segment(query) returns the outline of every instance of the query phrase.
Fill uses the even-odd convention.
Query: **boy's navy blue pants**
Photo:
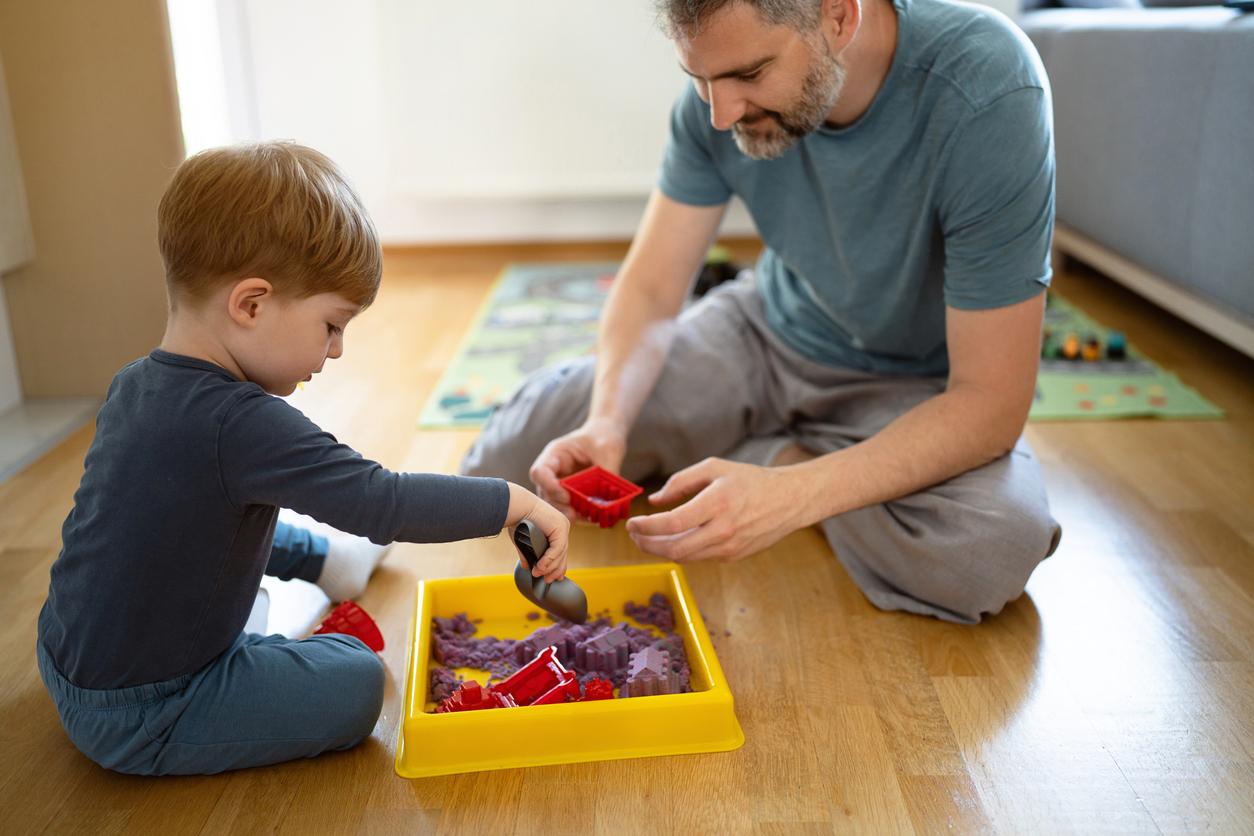
[[[202,669],[170,680],[111,690],[82,689],[67,681],[39,641],[36,650],[41,676],[59,711],[62,723],[72,742],[93,761],[119,772],[139,774],[205,774],[284,761],[352,747],[370,734],[381,711],[385,669],[376,654],[354,637],[331,634],[295,640],[276,635],[241,634],[228,649]],[[288,577],[316,577],[305,561],[315,561],[320,571],[327,543],[303,530],[279,524],[268,573]]]

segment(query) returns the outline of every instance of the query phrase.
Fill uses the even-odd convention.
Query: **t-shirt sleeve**
[[[392,472],[338,441],[289,404],[258,390],[239,399],[227,413],[220,425],[218,443],[219,471],[223,489],[229,501],[241,508],[259,504],[289,508],[342,530],[382,544],[394,542],[445,542],[499,533],[504,525],[509,503],[508,484],[500,479]]]
[[[1010,305],[1036,296],[1051,283],[1050,248],[1054,220],[1055,182],[1053,134],[1049,99],[1045,90],[1031,86],[1007,93],[974,113],[958,129],[952,143],[941,185],[939,219],[944,241],[944,292],[946,304],[959,309],[986,309]]]
[[[717,168],[710,145],[713,130],[710,124],[708,107],[703,103],[690,83],[673,105],[670,122],[670,134],[659,176],[659,188],[666,196],[680,203],[701,206],[713,206],[725,203],[731,198],[732,190]]]

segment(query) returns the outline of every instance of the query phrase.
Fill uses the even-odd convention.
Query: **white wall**
[[[633,233],[662,156],[671,104],[686,82],[671,44],[654,23],[652,0],[545,0],[539,4],[505,0],[453,3],[427,0],[169,0],[188,151],[234,138],[290,138],[317,147],[341,164],[361,192],[385,240],[390,243],[627,237]],[[724,233],[743,234],[754,230],[745,210],[736,203],[724,224]],[[1007,12],[1019,0],[986,0]]]
[[[3,284],[3,274],[29,261],[35,254],[23,180],[11,115],[3,66],[0,62],[0,415],[22,402],[22,393]]]
[[[362,194],[386,242],[392,243],[628,237],[633,233],[660,162],[671,104],[685,82],[670,43],[655,26],[649,0],[608,3],[556,0],[530,4],[499,0],[467,4],[381,0],[344,3],[333,0],[169,0],[188,152],[235,138],[291,138],[321,149],[342,165]],[[736,207],[724,228],[736,234],[752,231],[746,212]],[[206,9],[216,9],[217,21],[205,20]]]
[[[1022,7],[1022,0],[974,0],[974,4],[987,6],[1000,12],[1013,20],[1020,14]]]

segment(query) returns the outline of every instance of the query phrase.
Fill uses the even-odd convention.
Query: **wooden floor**
[[[1254,832],[1254,364],[1098,276],[1071,266],[1058,277],[1057,287],[1228,411],[1226,421],[1035,424],[1028,432],[1043,462],[1055,515],[1066,527],[1062,546],[1033,576],[1026,596],[980,627],[962,627],[872,609],[813,530],[801,531],[746,563],[687,570],[700,607],[711,625],[748,742],[738,752],[527,769],[407,782],[392,772],[406,628],[416,578],[510,571],[514,558],[505,537],[445,546],[399,545],[362,599],[388,638],[389,694],[373,739],[351,752],[216,777],[147,779],[111,774],[85,760],[66,739],[34,669],[35,622],[92,431],[87,428],[1,488],[0,492],[0,832],[326,832],[609,833],[853,831],[884,832]],[[380,301],[348,330],[347,352],[301,396],[311,417],[362,452],[397,468],[452,472],[473,433],[417,431],[416,416],[501,266],[508,260],[602,259],[622,256],[621,245],[390,252]],[[621,528],[607,532],[581,527],[574,536],[571,561],[582,566],[640,561]]]

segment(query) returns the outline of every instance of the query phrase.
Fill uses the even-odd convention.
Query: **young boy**
[[[275,533],[278,508],[289,508],[373,542],[443,542],[489,535],[531,518],[551,543],[534,573],[552,581],[565,574],[569,521],[527,490],[502,480],[391,472],[346,447],[277,396],[287,395],[343,352],[344,328],[375,297],[382,269],[377,235],[359,199],[331,161],[313,150],[289,143],[262,143],[203,152],[182,163],[160,204],[158,224],[170,304],[168,327],[159,349],[121,369],[108,390],[73,507],[63,527],[63,550],[52,568],[49,596],[40,615],[37,648],[40,671],[72,742],[93,761],[120,772],[147,774],[213,773],[349,748],[371,733],[381,709],[385,671],[379,659],[355,637],[324,635],[298,640],[242,633],[263,573],[318,580],[328,559],[319,540],[288,526]]]

